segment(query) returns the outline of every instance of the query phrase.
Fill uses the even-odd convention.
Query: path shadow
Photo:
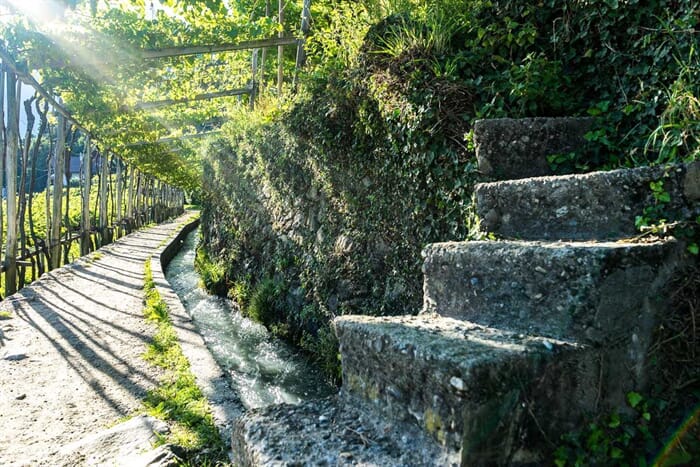
[[[96,327],[94,322],[79,315],[88,313],[63,300],[64,306],[60,306],[53,300],[49,301],[46,297],[37,296],[32,302],[13,301],[12,305],[17,318],[26,322],[42,335],[45,339],[85,383],[117,413],[121,415],[127,415],[123,402],[111,397],[105,390],[105,379],[111,381],[133,395],[136,399],[142,399],[157,382],[153,377],[144,373],[117,353],[118,340],[112,337],[112,345],[99,341],[99,335],[121,332],[118,327],[104,320],[100,320],[102,326]],[[150,336],[127,331],[130,341],[127,345],[131,348],[143,345],[144,352]]]

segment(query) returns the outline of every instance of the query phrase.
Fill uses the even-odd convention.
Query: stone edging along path
[[[192,369],[204,393],[213,399],[213,409],[217,425],[225,430],[238,405],[215,396],[224,383],[221,371],[213,360],[163,275],[160,261],[177,249],[183,230],[193,229],[191,212],[177,219],[128,235],[90,255],[49,273],[0,303],[0,310],[5,312],[0,320],[0,384],[0,465],[80,465],[114,461],[118,464],[146,463],[150,460],[132,458],[137,451],[148,451],[155,431],[166,430],[143,417],[137,417],[124,432],[143,433],[142,439],[128,442],[118,437],[118,422],[142,409],[142,401],[148,390],[156,387],[162,372],[141,358],[156,329],[143,318],[143,298],[144,262],[151,257],[154,278],[160,293],[171,309],[171,317],[185,354],[193,364]],[[104,434],[118,438],[111,447]],[[151,460],[164,453],[151,452]]]
[[[215,360],[198,331],[195,324],[165,277],[164,270],[172,259],[179,251],[186,236],[199,225],[199,219],[187,223],[181,231],[166,245],[151,256],[151,267],[154,283],[162,299],[167,305],[170,319],[175,330],[183,353],[191,365],[190,369],[195,377],[197,385],[208,400],[215,423],[226,445],[230,444],[230,435],[234,421],[242,415],[245,409],[242,403],[230,386],[226,375]]]

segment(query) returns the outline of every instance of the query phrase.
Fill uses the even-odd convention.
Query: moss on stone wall
[[[317,97],[327,89],[321,86],[285,117],[285,122],[263,123],[229,135],[210,145],[204,169],[205,187],[202,216],[204,248],[218,266],[226,266],[222,281],[231,297],[240,298],[240,291],[247,291],[251,302],[260,283],[275,283],[276,299],[260,320],[282,335],[320,357],[333,374],[337,370],[337,353],[328,324],[332,317],[343,314],[402,314],[418,312],[422,303],[421,248],[428,243],[448,239],[463,239],[466,234],[465,211],[474,177],[473,155],[450,147],[444,134],[429,134],[430,119],[424,116],[410,119],[414,134],[387,116],[370,89],[362,85],[346,91],[335,84],[333,88],[338,95],[328,96],[321,106]],[[205,282],[216,282],[218,268],[212,264],[201,269],[206,272]]]
[[[204,248],[215,266],[208,275],[245,309],[261,283],[275,283],[272,309],[259,318],[276,333],[300,345],[322,360],[327,368],[337,368],[337,356],[327,323],[335,316],[350,313],[380,315],[418,312],[422,301],[421,248],[431,242],[463,239],[468,233],[466,222],[476,166],[467,135],[475,118],[591,114],[601,119],[588,137],[598,148],[595,158],[584,161],[587,168],[642,162],[654,154],[639,155],[663,105],[658,96],[678,75],[674,57],[686,57],[693,40],[686,30],[698,23],[687,1],[661,3],[628,10],[597,0],[593,4],[572,2],[525,5],[520,2],[437,3],[457,7],[433,22],[409,13],[391,17],[371,28],[352,67],[339,69],[333,58],[309,56],[312,72],[305,76],[298,95],[281,109],[251,113],[242,111],[223,128],[223,135],[209,145],[205,161],[202,217]],[[311,39],[317,50],[338,51],[339,38],[320,36]],[[654,52],[671,37],[677,39],[672,52]],[[442,19],[455,17],[451,28],[442,29]],[[632,148],[624,161],[621,147]]]

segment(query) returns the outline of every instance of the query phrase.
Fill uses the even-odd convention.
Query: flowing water
[[[335,389],[325,382],[320,371],[299,355],[290,347],[274,337],[262,326],[242,316],[228,299],[210,295],[199,286],[200,279],[194,268],[195,249],[198,238],[198,230],[188,235],[179,253],[171,262],[166,271],[166,277],[190,314],[219,365],[229,373],[233,386],[246,408],[252,408],[278,403],[298,403],[302,400],[323,397],[331,394]]]

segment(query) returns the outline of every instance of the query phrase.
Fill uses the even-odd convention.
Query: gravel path
[[[157,383],[160,371],[141,358],[155,330],[142,316],[143,280],[144,262],[163,242],[177,232],[189,213],[180,218],[130,235],[102,249],[97,256],[93,255],[45,275],[41,279],[0,303],[0,309],[11,312],[11,318],[0,319],[0,465],[55,465],[62,447],[110,426],[139,409],[145,393]]]

